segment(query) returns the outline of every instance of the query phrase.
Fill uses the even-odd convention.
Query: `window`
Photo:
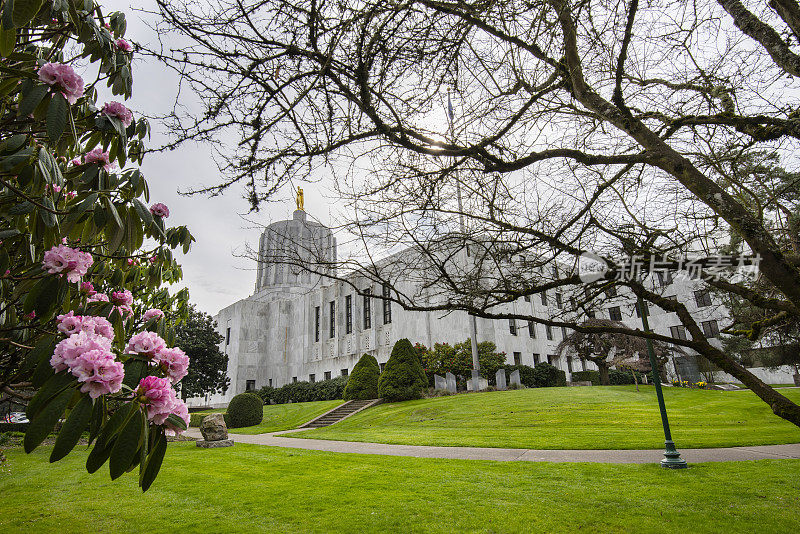
[[[617,321],[621,321],[622,320],[622,316],[621,311],[619,306],[615,306],[617,307],[610,307],[608,310],[610,319],[613,320]]]
[[[549,364],[554,366],[554,367],[558,368],[558,357],[555,355],[548,355],[547,358]]]
[[[546,330],[546,336],[548,340],[552,340],[553,339],[552,328],[549,324],[545,326]]]
[[[255,390],[255,380],[246,380],[246,391],[251,391]]]
[[[524,297],[524,301],[527,302],[531,302],[531,298],[530,295],[525,295]]]
[[[669,285],[673,282],[672,272],[668,270],[662,271],[656,271],[657,280],[660,287],[665,287]]]
[[[515,352],[513,353],[514,361],[514,365],[518,366],[521,365],[521,352]]]
[[[384,285],[382,290],[384,299],[383,302],[383,324],[389,324],[392,322],[391,305],[391,301],[387,300],[390,295],[390,289],[388,285]]]
[[[315,374],[309,374],[309,382],[314,383],[315,381]]]
[[[273,380],[270,378],[268,381],[268,386],[271,387],[272,387],[273,383]]]
[[[533,353],[533,358],[534,366],[536,366],[540,361],[540,354],[536,353]]]
[[[548,304],[546,291],[543,291],[540,295],[542,305],[547,306]]]
[[[557,308],[562,309],[563,307],[562,298],[562,294],[558,292],[555,295],[556,304]]]
[[[336,323],[335,318],[335,314],[336,310],[335,301],[331,301],[329,304],[330,312],[329,336],[329,338],[335,338],[335,327]]]
[[[349,373],[348,369],[344,368],[346,369],[341,369],[341,376],[346,377],[347,377]]]
[[[671,337],[675,339],[686,340],[688,339],[687,332],[684,326],[680,325],[678,326],[674,326],[670,327],[670,331]]]
[[[586,361],[585,359],[581,359],[581,366],[583,371],[585,371],[587,370]]]
[[[616,286],[613,285],[608,287],[605,291],[606,295],[608,298],[612,298],[617,296],[617,290]]]
[[[695,299],[697,307],[700,308],[710,306],[712,305],[711,296],[709,292],[705,290],[699,290],[694,292]]]
[[[586,312],[587,318],[594,319],[596,315],[594,311],[592,310],[587,310]]]
[[[292,381],[293,383],[297,383],[298,382],[298,378],[296,377],[292,377]]]
[[[666,296],[665,298],[673,301],[678,302],[677,296],[675,295],[669,295],[671,296]]]
[[[324,379],[326,380],[330,380],[331,378],[331,371],[327,371],[325,372],[324,373]]]
[[[517,334],[516,321],[514,318],[510,318],[509,321],[509,330],[511,335],[516,336]]]
[[[230,328],[229,326],[226,330],[226,346],[229,345],[230,341]]]
[[[702,321],[701,325],[704,335],[708,338],[715,338],[719,337],[719,329],[717,320],[709,320],[707,321]]]
[[[561,329],[562,335],[562,339],[565,339],[567,336],[567,331],[566,327],[562,326]]]
[[[573,371],[573,360],[572,356],[567,356],[567,364],[568,370],[571,374]]]
[[[320,342],[320,326],[321,314],[321,310],[318,305],[315,309],[315,342]]]
[[[345,298],[345,334],[351,334],[353,329],[352,312],[352,295],[347,295]]]
[[[634,308],[636,312],[636,316],[640,318],[642,317],[641,311],[639,307],[639,302],[637,302],[634,306]],[[645,312],[648,316],[650,315],[649,308],[649,304],[646,302],[642,301],[643,305],[643,308]]]
[[[363,298],[363,328],[366,330],[371,328],[371,288],[364,289],[365,294]]]
[[[527,322],[528,326],[529,337],[532,338],[536,338],[535,323],[530,320]]]

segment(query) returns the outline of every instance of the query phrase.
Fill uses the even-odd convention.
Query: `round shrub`
[[[378,398],[378,384],[380,373],[380,367],[375,357],[368,354],[364,354],[355,366],[344,389],[342,398],[345,400],[365,400]]]
[[[237,428],[254,426],[260,424],[263,419],[263,403],[261,399],[257,394],[251,393],[242,393],[234,397],[230,402],[227,409],[228,420],[230,428]]]
[[[408,339],[401,339],[395,343],[390,357],[378,382],[378,396],[390,402],[421,398],[423,389],[427,386],[427,379],[416,352]]]
[[[553,387],[557,386],[560,378],[558,369],[550,364],[543,362],[536,365],[533,372],[533,376],[536,387]]]

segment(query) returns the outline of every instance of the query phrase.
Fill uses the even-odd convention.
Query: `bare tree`
[[[340,235],[350,235],[350,252],[337,260],[341,279],[369,278],[392,288],[386,297],[411,310],[460,309],[482,317],[524,319],[586,333],[619,332],[690,348],[747,385],[780,416],[800,426],[800,408],[768,386],[710,342],[684,305],[667,298],[648,280],[599,281],[586,287],[574,269],[576,259],[588,248],[606,256],[638,255],[644,258],[712,253],[727,247],[760,257],[760,283],[772,289],[766,295],[750,282],[729,277],[708,282],[765,310],[774,324],[800,315],[800,258],[796,225],[785,211],[797,213],[797,200],[780,194],[774,179],[741,169],[740,159],[764,151],[777,154],[783,167],[797,167],[792,154],[800,137],[798,100],[797,5],[793,0],[775,0],[752,11],[735,0],[693,2],[577,2],[566,0],[472,2],[428,0],[305,1],[301,2],[225,0],[211,3],[159,0],[160,35],[176,34],[189,44],[175,49],[153,47],[150,52],[178,71],[204,102],[203,114],[173,114],[174,146],[186,140],[209,140],[225,158],[226,180],[203,191],[213,194],[241,182],[254,209],[283,185],[329,165],[343,206]],[[676,315],[690,334],[685,341],[619,326],[583,326],[588,311],[603,304],[605,291],[614,284]],[[569,294],[570,306],[556,317],[520,316],[504,311],[503,305],[522,297],[556,290]],[[307,257],[295,266],[330,273],[330,258],[309,262]],[[374,260],[401,248],[411,252],[382,262]],[[450,126],[443,108],[451,98],[455,105]],[[223,143],[230,133],[239,140],[233,147]]]

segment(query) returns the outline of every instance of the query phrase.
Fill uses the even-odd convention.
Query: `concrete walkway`
[[[323,440],[283,437],[282,435],[296,430],[254,435],[228,434],[235,442],[269,446],[333,452],[431,458],[504,461],[615,463],[658,463],[663,457],[663,450],[547,450],[459,447],[421,446]],[[683,458],[689,463],[773,459],[800,459],[800,444],[700,449],[679,449]],[[190,437],[202,439],[198,428],[190,428],[185,434]]]

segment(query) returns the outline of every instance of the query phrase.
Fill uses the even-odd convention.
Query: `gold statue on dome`
[[[304,211],[304,198],[303,189],[298,187],[296,200],[297,210]]]

